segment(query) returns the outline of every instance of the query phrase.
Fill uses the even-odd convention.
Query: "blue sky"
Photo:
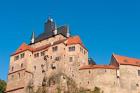
[[[114,53],[131,57],[140,58],[140,4],[140,0],[0,0],[0,78],[6,80],[8,71],[9,61],[10,54],[16,50],[23,41],[29,43],[32,31],[35,31],[36,35],[39,35],[43,31],[44,27],[44,23],[50,15],[56,22],[59,26],[65,24],[69,25],[71,34],[75,35],[79,35],[88,49],[89,51],[89,56],[93,58],[98,64],[105,64],[109,63],[110,59],[112,53]]]

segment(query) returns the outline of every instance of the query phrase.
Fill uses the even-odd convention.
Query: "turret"
[[[31,44],[35,43],[35,34],[36,33],[32,32],[31,40]]]
[[[57,27],[55,23],[55,30],[53,32],[55,36],[57,33]]]
[[[70,37],[69,27],[68,25],[67,32],[66,36],[69,37]]]

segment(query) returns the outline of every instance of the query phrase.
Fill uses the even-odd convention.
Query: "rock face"
[[[70,78],[64,74],[63,73],[59,73],[54,75],[53,75],[47,78],[48,77],[44,77],[43,81],[42,82],[42,86],[39,86],[36,92],[34,92],[33,82],[32,81],[30,82],[28,87],[27,90],[28,90],[27,93],[100,93],[100,89],[96,87],[94,91],[87,90],[83,88],[78,88],[74,80]]]
[[[66,75],[62,73],[58,73],[58,74],[53,75],[47,78],[44,78],[42,84],[42,86],[38,88],[37,93],[76,93],[78,90],[76,83],[70,78],[66,76]]]

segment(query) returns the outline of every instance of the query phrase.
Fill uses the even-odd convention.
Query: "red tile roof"
[[[66,43],[67,45],[76,44],[82,44],[82,42],[79,36],[73,36],[75,37],[70,37],[68,38]]]
[[[24,43],[16,50],[16,52],[11,55],[14,55],[22,52],[28,50],[32,52],[40,51],[40,50],[47,49],[48,47],[53,46],[51,44],[49,44],[36,48],[35,49],[26,44],[26,43]],[[73,36],[73,37],[70,37],[66,39],[60,40],[53,43],[53,45],[60,44],[60,43],[64,43],[65,42],[66,45],[79,44],[85,48],[85,49],[88,50],[84,47],[84,45],[82,44],[82,42],[79,36]],[[65,41],[66,41],[66,42]]]
[[[86,66],[82,66],[79,70],[92,69],[117,69],[117,67],[112,65],[84,65]]]
[[[87,50],[83,43],[82,42],[79,36],[72,36],[74,37],[69,37],[66,41],[67,46],[68,45],[79,44],[84,48]]]
[[[28,45],[26,43],[22,43],[22,45],[17,49],[15,53],[11,54],[14,55],[20,53],[27,50],[32,51],[33,51],[33,48],[32,48]]]
[[[129,65],[140,66],[140,59],[132,58],[127,57],[114,54],[113,55],[113,56],[119,64],[124,65]]]

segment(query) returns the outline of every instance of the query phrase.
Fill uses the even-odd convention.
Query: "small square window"
[[[41,56],[44,56],[45,55],[45,51],[43,51],[42,53],[41,51]]]
[[[23,52],[21,55],[20,53],[20,57],[21,59],[24,58],[25,54]]]
[[[69,57],[69,62],[73,62],[73,57]]]
[[[15,61],[19,59],[19,55],[18,55],[17,56],[16,55],[14,59]]]
[[[56,47],[52,47],[52,51],[54,52],[58,50],[58,46],[54,46]]]
[[[56,57],[55,60],[56,61],[60,61],[60,57]]]
[[[39,57],[39,53],[38,53],[34,54],[35,59],[37,57]]]
[[[75,51],[75,46],[71,46],[70,48],[69,46],[69,51]]]

